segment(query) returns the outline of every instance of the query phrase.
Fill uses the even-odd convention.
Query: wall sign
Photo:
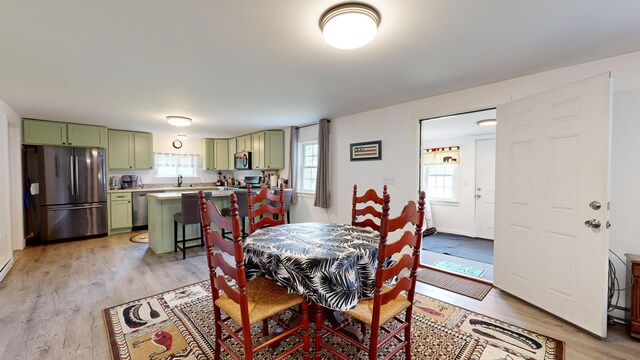
[[[355,143],[350,144],[350,161],[375,160],[381,160],[381,140],[377,140],[379,141],[374,141]]]

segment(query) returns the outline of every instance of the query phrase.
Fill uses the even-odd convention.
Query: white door
[[[599,336],[606,337],[608,233],[606,226],[608,216],[610,143],[610,101],[611,97],[610,74],[604,74],[506,104],[498,107],[497,144],[495,260],[495,286]]]
[[[495,195],[495,179],[496,139],[484,139],[476,141],[476,179],[475,204],[476,237],[487,239],[494,239]]]

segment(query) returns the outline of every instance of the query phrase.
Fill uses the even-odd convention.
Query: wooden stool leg
[[[186,259],[186,225],[183,224],[182,227],[182,244],[183,260]]]
[[[177,221],[174,220],[174,252],[177,252],[178,243],[178,239],[177,235],[178,227]]]
[[[321,353],[322,349],[321,345],[322,339],[322,315],[323,307],[318,304],[316,307],[316,320],[315,324],[316,328],[315,339],[315,347],[314,360],[321,360]]]
[[[302,334],[303,340],[303,360],[310,360],[310,347],[309,330],[308,332],[309,324],[309,306],[305,300],[303,300],[302,305]]]

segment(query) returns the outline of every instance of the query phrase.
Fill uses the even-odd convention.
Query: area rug
[[[452,272],[458,273],[469,276],[477,277],[481,277],[486,271],[486,270],[476,267],[468,265],[458,263],[445,260],[441,260],[433,264],[434,267],[438,268]]]
[[[121,360],[156,359],[213,359],[214,345],[213,315],[209,281],[198,283],[103,310],[113,359]],[[535,359],[558,360],[563,359],[563,342],[420,294],[416,294],[412,327],[412,354],[415,359],[444,359],[467,360],[507,359]],[[283,342],[277,349],[266,349],[258,354],[255,359],[271,359],[291,347],[297,340],[291,339]],[[367,359],[366,355],[352,350],[337,339],[326,339],[331,346],[349,355],[350,359]],[[263,341],[258,323],[253,330],[254,340]],[[299,350],[291,359],[303,359],[302,354]],[[222,357],[227,360],[231,357],[223,350]],[[322,358],[332,358],[325,351]]]
[[[481,262],[489,264],[493,264],[494,252],[494,242],[490,240],[447,233],[440,232],[424,238],[422,244],[422,249],[424,250],[453,256]]]
[[[418,281],[431,285],[469,297],[478,300],[482,300],[487,294],[493,286],[443,272],[427,268],[423,268],[418,271],[417,276]]]
[[[149,233],[147,232],[139,234],[131,237],[130,240],[131,242],[140,243],[149,243]]]

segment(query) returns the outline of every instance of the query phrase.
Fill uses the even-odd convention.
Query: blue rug
[[[486,270],[468,265],[461,264],[452,262],[445,260],[440,260],[433,265],[434,267],[452,272],[475,277],[479,277],[483,275],[486,271]]]

